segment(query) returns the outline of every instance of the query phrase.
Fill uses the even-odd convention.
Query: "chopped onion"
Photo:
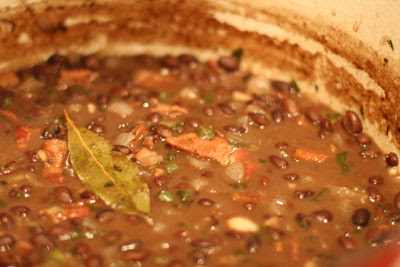
[[[270,82],[266,77],[260,76],[253,76],[248,80],[247,85],[248,91],[251,93],[258,94],[256,95],[264,94],[270,91],[271,91]]]
[[[192,180],[191,184],[196,191],[200,191],[202,189],[206,186],[208,185],[208,181],[204,179],[200,178],[196,178]]]
[[[184,87],[179,94],[180,97],[186,99],[192,100],[198,97],[198,92],[197,88],[193,87]]]
[[[228,166],[225,170],[225,174],[230,178],[238,182],[239,182],[244,178],[245,172],[244,166],[242,162],[235,162]]]
[[[237,119],[237,123],[241,126],[244,127],[248,128],[247,127],[249,123],[250,119],[248,115],[245,115],[240,117]]]
[[[135,137],[132,133],[128,132],[130,133],[122,133],[118,135],[114,142],[115,145],[119,145],[129,147],[130,142],[132,142],[132,141]]]
[[[189,156],[188,160],[190,165],[196,168],[201,170],[210,167],[210,162],[206,160],[200,159],[190,156]]]
[[[247,102],[251,100],[252,98],[253,97],[249,94],[238,91],[234,91],[232,95],[232,97],[234,101],[243,102]]]
[[[245,111],[247,113],[251,113],[264,114],[266,113],[265,110],[260,107],[256,105],[251,104],[251,105],[246,106]]]
[[[37,177],[34,173],[28,172],[22,172],[9,176],[7,180],[7,181],[9,184],[13,184],[18,183],[22,181],[28,181],[30,184],[38,186],[41,186],[41,184]]]
[[[114,102],[109,105],[108,110],[118,115],[123,118],[125,118],[133,113],[133,107],[128,104],[128,103],[121,101],[117,102]]]

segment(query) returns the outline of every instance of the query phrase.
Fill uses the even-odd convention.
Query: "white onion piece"
[[[244,166],[242,162],[235,162],[228,166],[225,170],[225,174],[230,178],[238,182],[239,182],[244,178],[245,172]]]
[[[120,101],[118,102],[114,102],[109,105],[108,110],[118,115],[123,118],[125,118],[133,113],[133,107],[129,105],[129,104],[125,102]]]
[[[27,181],[31,184],[38,186],[41,186],[41,182],[40,182],[35,174],[30,172],[21,172],[23,173],[18,173],[10,176],[6,179],[9,184],[13,184],[18,183],[22,181]]]
[[[198,92],[197,88],[193,87],[185,87],[184,90],[183,88],[179,94],[180,97],[185,99],[192,100],[197,98],[198,96]]]
[[[233,100],[239,102],[247,102],[251,100],[252,98],[253,97],[249,94],[238,91],[234,91],[232,95]]]
[[[190,165],[196,168],[201,170],[210,167],[210,162],[206,160],[200,159],[193,157],[189,156],[188,160]]]
[[[200,191],[201,190],[206,186],[208,185],[208,181],[204,179],[200,178],[196,178],[191,181],[191,184],[196,191]]]
[[[248,92],[259,95],[262,94],[264,94],[271,91],[270,82],[266,77],[260,76],[254,76],[250,78],[247,83]]]
[[[253,113],[262,114],[266,114],[265,110],[260,107],[256,105],[248,105],[247,107],[246,105],[245,112],[248,113]]]
[[[130,133],[122,133],[118,135],[114,142],[115,145],[119,145],[129,147],[130,142],[132,142],[132,141],[135,137],[132,133],[128,132]]]

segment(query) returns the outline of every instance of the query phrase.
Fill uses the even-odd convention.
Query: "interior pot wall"
[[[342,11],[354,4],[339,0],[337,6],[328,0],[324,6],[314,1],[255,1],[222,0],[216,1],[175,0],[169,1],[65,1],[61,0],[37,1],[2,1],[0,17],[0,69],[4,71],[34,64],[45,60],[54,53],[111,54],[116,55],[135,54],[147,52],[158,54],[178,54],[184,52],[196,53],[202,59],[214,57],[240,47],[245,51],[242,67],[267,76],[282,79],[296,79],[305,94],[309,94],[339,111],[352,108],[365,118],[364,124],[368,132],[373,132],[381,146],[386,150],[397,150],[399,142],[400,110],[396,107],[400,96],[398,89],[400,85],[398,52],[393,51],[386,41],[390,39],[396,44],[396,29],[384,32],[378,45],[374,45],[366,33],[369,29],[362,24],[342,23]],[[328,10],[335,19],[323,17]],[[393,31],[394,37],[388,36]]]

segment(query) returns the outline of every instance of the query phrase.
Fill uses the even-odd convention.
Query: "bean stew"
[[[241,50],[213,61],[201,62],[193,55],[167,56],[159,58],[145,54],[132,57],[66,56],[54,55],[45,63],[14,72],[0,74],[0,235],[0,266],[7,266],[241,266],[328,266],[355,251],[382,246],[400,221],[400,177],[397,172],[398,158],[394,152],[382,152],[363,129],[363,118],[351,110],[339,114],[303,95],[296,81],[278,81],[240,71]]]

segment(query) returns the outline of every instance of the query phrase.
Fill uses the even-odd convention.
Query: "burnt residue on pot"
[[[299,33],[321,44],[332,53],[345,59],[358,69],[364,71],[379,87],[383,88],[383,94],[367,89],[351,74],[342,67],[338,67],[324,55],[306,51],[299,46],[286,41],[280,41],[257,32],[241,31],[234,27],[215,19],[215,12],[226,12],[240,15],[238,9],[232,10],[221,4],[212,2],[187,0],[183,1],[135,1],[131,4],[124,1],[115,1],[111,4],[100,1],[74,1],[57,0],[49,2],[41,2],[24,5],[0,13],[0,34],[2,49],[0,53],[0,62],[7,62],[4,68],[14,69],[43,61],[56,52],[71,52],[87,54],[110,51],[124,53],[133,53],[121,44],[138,43],[144,45],[158,43],[162,45],[186,47],[193,49],[219,51],[221,47],[226,51],[231,51],[239,47],[245,51],[245,60],[261,62],[265,67],[277,68],[298,78],[312,83],[319,77],[323,77],[323,84],[318,84],[339,100],[350,105],[367,119],[378,126],[379,131],[383,133],[387,131],[400,143],[400,125],[397,104],[400,100],[399,78],[390,65],[364,44],[357,41],[351,36],[318,22],[304,19],[285,10],[269,10],[253,7],[245,3],[240,4],[247,10],[247,14],[255,14],[265,16],[272,23],[291,32]]]

